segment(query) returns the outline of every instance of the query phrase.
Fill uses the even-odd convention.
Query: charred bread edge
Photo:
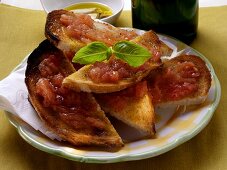
[[[61,27],[61,24],[59,23],[61,15],[66,13],[66,11],[64,10],[55,10],[53,11],[49,13],[48,13],[45,26],[45,34],[46,38],[57,46],[59,41],[60,41],[60,38],[58,34],[55,34],[55,31]]]

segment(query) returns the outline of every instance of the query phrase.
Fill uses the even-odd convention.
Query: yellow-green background
[[[34,169],[86,169],[91,170],[95,169],[104,170],[115,169],[113,170],[128,169],[177,169],[182,170],[186,169],[197,170],[222,170],[227,169],[227,115],[226,111],[227,103],[227,25],[227,6],[222,7],[200,8],[199,17],[199,22],[198,35],[191,46],[206,56],[212,64],[220,81],[222,88],[222,95],[220,103],[211,121],[203,131],[191,140],[164,154],[156,157],[143,160],[110,164],[88,164],[75,162],[51,155],[34,148],[23,140],[19,135],[14,127],[10,124],[5,115],[4,111],[0,110],[0,170],[4,170],[15,169],[19,170]],[[6,77],[14,67],[44,39],[44,27],[46,14],[42,11],[27,10],[0,4],[0,79]],[[131,15],[129,11],[124,11],[117,23],[118,26],[131,27]]]

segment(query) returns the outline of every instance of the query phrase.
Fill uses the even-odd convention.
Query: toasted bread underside
[[[126,106],[120,109],[117,109],[107,104],[106,100],[111,100],[111,96],[105,96],[104,100],[102,97],[102,94],[95,95],[95,96],[101,107],[105,112],[110,114],[112,116],[120,120],[126,124],[136,129],[144,135],[148,137],[150,137],[154,136],[155,132],[155,114],[152,102],[150,97],[148,93],[147,92],[144,96],[138,99],[134,97],[130,98],[128,101]],[[123,100],[122,98],[119,100]]]
[[[38,48],[34,50],[28,59],[28,65],[26,71],[26,76],[25,81],[28,89],[29,95],[29,100],[40,117],[47,127],[53,132],[59,136],[64,140],[69,142],[77,146],[100,146],[105,147],[112,150],[118,149],[123,146],[122,140],[115,130],[94,98],[91,94],[87,94],[85,99],[88,104],[95,105],[96,110],[93,112],[88,114],[86,118],[91,118],[91,120],[97,120],[104,125],[104,129],[102,129],[102,132],[98,131],[97,133],[96,129],[92,129],[92,125],[86,123],[85,127],[79,130],[71,126],[61,119],[57,112],[50,108],[43,106],[42,99],[37,95],[35,87],[37,82],[41,77],[38,67],[39,63],[47,56],[49,56],[45,54],[58,54],[59,59],[57,60],[61,62],[59,69],[63,71],[65,75],[68,75],[75,71],[73,67],[63,55],[63,54],[52,45],[46,40],[40,44]],[[79,114],[74,116],[80,116]]]
[[[192,105],[199,104],[203,103],[206,99],[210,88],[211,86],[211,75],[209,70],[207,67],[205,62],[200,57],[193,55],[182,55],[174,58],[165,62],[162,69],[163,70],[167,69],[167,68],[177,64],[179,62],[189,61],[193,63],[194,63],[195,67],[199,70],[200,75],[198,81],[197,79],[199,89],[191,94],[174,101],[164,100],[159,103],[156,105],[154,106],[159,106],[163,107],[177,105]]]
[[[156,63],[152,63],[150,66],[149,70],[145,71],[146,72],[141,72],[135,75],[134,77],[121,80],[117,83],[96,83],[91,80],[87,75],[87,73],[90,67],[90,65],[87,65],[83,67],[77,71],[65,78],[63,82],[63,85],[68,88],[72,89],[76,91],[92,92],[97,93],[109,93],[119,91],[131,86],[136,83],[140,81],[149,74],[149,72],[153,69],[157,68],[160,64]]]

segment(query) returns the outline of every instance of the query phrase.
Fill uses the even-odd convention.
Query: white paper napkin
[[[14,69],[6,78],[0,81],[0,108],[13,114],[17,116],[27,123],[35,129],[40,131],[45,135],[52,139],[55,139],[60,140],[60,138],[47,129],[43,123],[38,116],[36,112],[28,100],[28,93],[27,88],[24,81],[25,77],[25,72],[27,64],[27,58],[25,58],[21,63],[21,64]]]

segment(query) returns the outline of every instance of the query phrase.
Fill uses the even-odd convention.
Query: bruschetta
[[[84,46],[91,42],[95,41],[99,41],[103,42],[109,46],[110,46],[117,42],[121,40],[131,40],[139,35],[134,31],[129,31],[122,29],[117,28],[107,23],[95,21],[87,14],[78,14],[65,10],[54,10],[48,14],[46,21],[45,30],[45,35],[50,42],[51,42],[65,54],[70,60],[79,49]]]
[[[73,91],[62,86],[63,78],[75,71],[71,63],[64,57],[63,53],[56,48],[46,40],[39,45],[39,47],[32,52],[28,59],[26,73],[25,83],[26,83],[29,95],[29,100],[46,126],[54,133],[64,140],[69,142],[77,146],[96,146],[106,148],[112,150],[118,149],[122,147],[123,143],[120,137],[94,98],[91,93],[77,92]]]
[[[204,61],[200,57],[193,55],[189,55],[183,54],[165,62],[162,66],[150,74],[148,80],[147,78],[149,91],[153,97],[152,101],[155,106],[161,106],[163,107],[177,105],[188,105],[199,104],[205,101],[207,97],[209,90],[211,86],[211,75],[209,70]]]
[[[133,85],[134,84],[140,81],[147,76],[149,72],[161,65],[160,57],[166,55],[170,55],[172,51],[169,47],[159,40],[158,36],[152,31],[148,31],[132,40],[130,41],[137,44],[142,46],[150,52],[150,57],[142,66],[135,68],[131,67],[125,62],[119,59],[113,58],[106,62],[97,62],[93,64],[83,66],[83,67],[76,72],[69,76],[65,78],[63,82],[64,86],[71,88],[77,91],[81,91],[99,93],[109,93],[122,90]]]

